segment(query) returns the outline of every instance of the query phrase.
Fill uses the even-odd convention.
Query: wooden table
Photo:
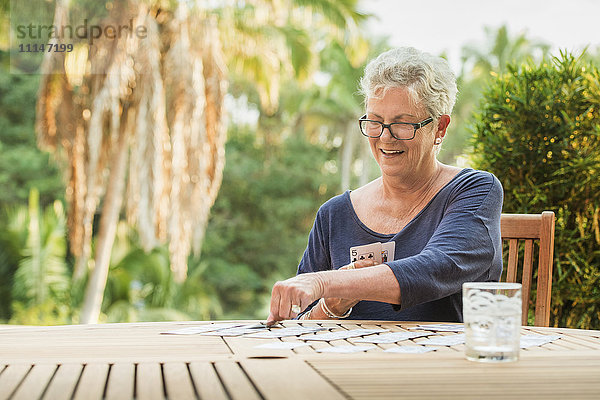
[[[272,341],[298,341],[297,337],[278,339],[260,339],[191,335],[160,335],[163,331],[205,324],[209,322],[162,322],[147,323],[37,327],[0,326],[0,399],[118,399],[286,399],[382,399],[386,398],[427,399],[453,398],[474,399],[490,398],[561,399],[600,399],[600,331],[523,327],[523,333],[559,334],[563,337],[552,343],[521,351],[520,361],[510,363],[487,364],[467,361],[464,357],[464,345],[448,346],[425,354],[393,354],[384,352],[385,348],[418,344],[423,338],[382,345],[366,352],[351,354],[329,354],[315,352],[318,348],[352,344],[355,339],[326,342],[308,342],[312,345],[291,350],[260,350],[254,346]],[[337,330],[380,327],[402,332],[417,324],[362,321],[331,322],[327,321],[309,322],[303,326],[322,326]],[[298,322],[287,321],[284,326],[296,326]]]

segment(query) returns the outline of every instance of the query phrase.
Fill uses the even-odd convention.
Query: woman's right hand
[[[272,290],[270,306],[270,313],[266,324],[270,326],[279,321],[297,316],[299,311],[305,308],[316,300],[319,300],[326,292],[325,287],[326,283],[323,278],[327,271],[300,274],[286,280],[275,283]],[[341,315],[358,302],[360,299],[327,298],[327,307],[335,314],[342,309]],[[373,261],[363,260],[345,266],[340,268],[342,270],[370,267],[376,265]],[[312,309],[320,309],[321,313],[311,314],[311,319],[328,319],[321,307],[315,307]],[[300,308],[296,312],[295,308]]]

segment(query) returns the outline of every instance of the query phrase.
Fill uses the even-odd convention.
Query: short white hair
[[[458,90],[456,83],[456,78],[448,63],[445,59],[423,52],[411,47],[403,47],[390,50],[381,54],[367,65],[363,76],[360,81],[360,90],[366,101],[370,98],[381,98],[389,88],[406,87],[415,103],[422,103],[426,108],[432,117],[436,118],[445,114],[450,115],[454,106]]]

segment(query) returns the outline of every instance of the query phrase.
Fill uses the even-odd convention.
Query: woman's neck
[[[444,169],[444,164],[436,160],[430,168],[424,169],[422,173],[417,176],[412,177],[398,176],[392,176],[382,175],[380,182],[382,193],[384,197],[391,200],[398,199],[406,200],[421,197],[435,188]]]

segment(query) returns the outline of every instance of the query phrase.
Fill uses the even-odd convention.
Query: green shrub
[[[477,110],[472,128],[474,135],[474,166],[494,173],[504,185],[504,212],[519,213],[539,213],[545,209],[556,212],[556,221],[551,324],[555,326],[600,329],[600,231],[599,227],[600,201],[600,76],[598,68],[590,62],[563,52],[560,56],[537,65],[532,63],[510,66],[507,73],[494,79],[487,89]]]

